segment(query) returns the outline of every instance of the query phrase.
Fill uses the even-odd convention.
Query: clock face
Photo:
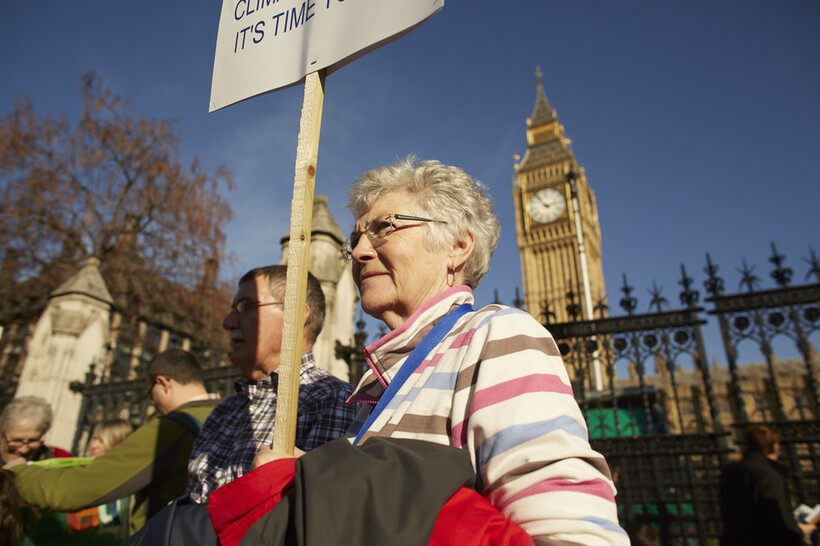
[[[541,223],[548,223],[554,221],[563,213],[566,208],[566,201],[563,194],[559,191],[553,188],[545,188],[534,194],[530,201],[530,214],[535,221]]]

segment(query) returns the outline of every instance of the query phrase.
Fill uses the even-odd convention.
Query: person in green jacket
[[[142,426],[121,443],[86,466],[67,468],[43,468],[32,465],[19,465],[11,468],[17,475],[17,483],[22,500],[27,504],[36,508],[60,512],[72,512],[113,501],[133,494],[135,498],[130,515],[130,534],[134,533],[142,527],[148,519],[172,500],[184,494],[187,481],[187,465],[194,441],[201,425],[218,402],[209,395],[204,386],[201,368],[192,354],[180,349],[170,349],[159,354],[149,363],[146,374],[148,392],[162,416]]]

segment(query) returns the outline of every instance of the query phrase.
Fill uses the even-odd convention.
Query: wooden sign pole
[[[316,172],[326,70],[306,74],[305,88],[298,140],[288,249],[287,270],[283,327],[274,433],[272,447],[275,452],[293,456],[294,452],[299,386],[309,253]]]

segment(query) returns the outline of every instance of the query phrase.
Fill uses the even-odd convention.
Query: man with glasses
[[[254,459],[259,449],[272,443],[283,325],[283,309],[287,266],[268,266],[251,270],[241,278],[231,308],[223,322],[223,327],[229,334],[231,345],[230,359],[243,375],[236,383],[236,393],[220,403],[205,423],[194,447],[188,469],[189,473],[188,494],[196,503],[205,503],[214,490],[252,470]],[[309,272],[306,293],[295,446],[305,452],[344,435],[355,416],[355,408],[344,403],[352,392],[351,386],[315,365],[311,349],[322,328],[325,310],[324,296],[318,279]]]
[[[202,423],[218,403],[205,390],[200,365],[191,354],[180,349],[170,349],[159,354],[150,362],[146,371],[146,387],[161,416],[143,425],[119,444],[84,467],[60,468],[45,468],[29,465],[21,465],[11,468],[18,476],[18,485],[23,501],[36,508],[62,512],[71,512],[115,501],[133,494],[129,531],[134,534],[152,516],[170,501],[184,494],[187,481],[187,464],[195,438]]]

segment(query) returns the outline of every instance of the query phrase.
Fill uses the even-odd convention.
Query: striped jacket
[[[627,536],[618,524],[613,484],[604,457],[590,448],[586,424],[575,400],[558,348],[549,333],[526,312],[501,305],[491,305],[461,317],[443,341],[431,351],[362,438],[362,442],[373,436],[416,439],[468,449],[477,474],[479,491],[508,518],[532,535],[538,544],[630,544]],[[422,305],[406,322],[364,350],[369,368],[350,400],[365,403],[346,436],[355,437],[376,402],[409,354],[438,320],[460,304],[474,302],[470,288],[459,285],[440,294]]]

